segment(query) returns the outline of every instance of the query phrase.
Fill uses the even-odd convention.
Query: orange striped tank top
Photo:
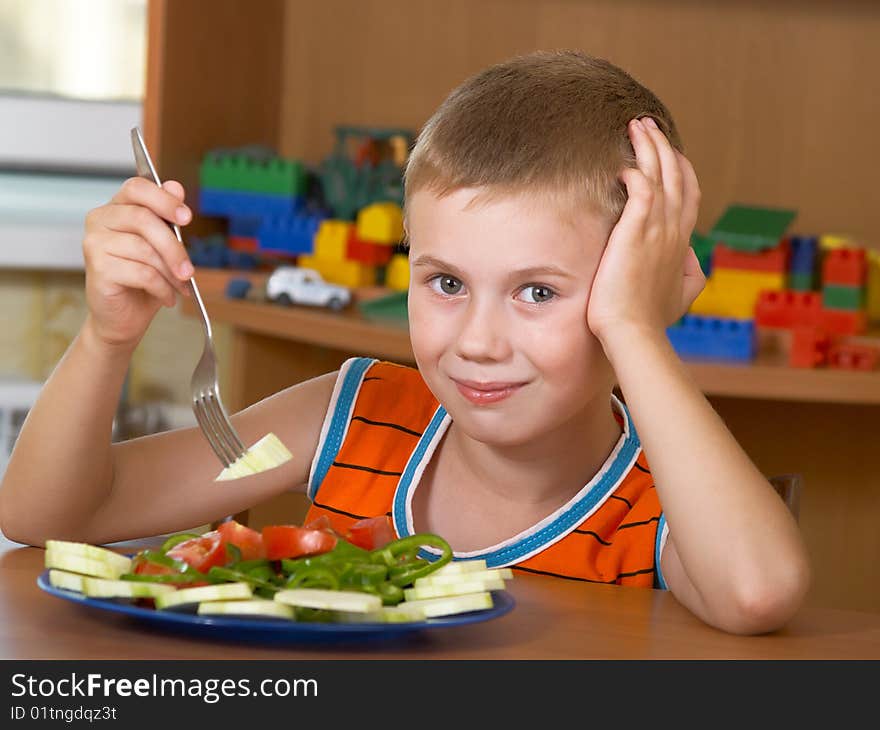
[[[352,358],[342,365],[322,427],[319,444],[310,471],[308,493],[311,503],[306,521],[325,515],[336,529],[343,532],[357,519],[389,514],[398,537],[414,534],[411,501],[424,470],[452,419],[432,394],[416,369],[367,358]],[[668,532],[650,472],[627,408],[615,397],[612,404],[623,432],[601,470],[566,504],[530,528],[498,544],[479,550],[455,553],[455,560],[485,559],[489,567],[509,567],[522,571],[591,582],[666,588],[660,568],[660,557]]]

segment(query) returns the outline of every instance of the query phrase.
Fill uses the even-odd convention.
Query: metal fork
[[[199,426],[216,454],[226,468],[245,453],[246,448],[234,428],[219,395],[216,359],[213,346],[212,327],[195,279],[191,277],[188,282],[201,315],[205,333],[205,340],[203,352],[194,370],[191,381],[192,407]],[[131,138],[138,175],[152,181],[161,186],[161,182],[138,127],[131,129]],[[182,246],[183,241],[180,229],[176,224],[168,223]]]

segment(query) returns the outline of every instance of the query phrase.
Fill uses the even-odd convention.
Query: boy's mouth
[[[520,382],[488,382],[462,381],[452,378],[461,395],[476,405],[484,405],[498,402],[505,399],[522,387],[526,383]]]

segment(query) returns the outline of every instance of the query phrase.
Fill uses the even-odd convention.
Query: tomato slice
[[[218,531],[210,531],[198,537],[187,540],[176,545],[166,552],[166,556],[182,560],[198,571],[205,573],[212,567],[225,565],[227,559],[227,555],[224,541]]]
[[[350,527],[345,537],[350,542],[367,550],[373,550],[383,547],[390,542],[396,539],[396,535],[390,519],[387,515],[377,517],[367,518],[357,521]]]
[[[263,538],[260,532],[247,527],[234,520],[229,520],[219,525],[217,531],[224,543],[229,543],[240,549],[242,560],[251,560],[265,557],[265,550],[263,544]]]
[[[330,551],[335,547],[337,540],[335,536],[326,530],[301,527],[290,525],[265,526],[262,530],[263,543],[265,550],[266,558],[273,560],[318,554]]]

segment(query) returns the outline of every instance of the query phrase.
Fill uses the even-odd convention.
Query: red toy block
[[[758,326],[790,328],[797,326],[819,326],[821,321],[822,303],[822,296],[820,292],[787,290],[778,291],[766,290],[760,293],[755,308],[755,321]]]
[[[346,243],[346,258],[355,261],[368,265],[381,266],[387,265],[394,253],[395,247],[382,244],[377,244],[359,239],[356,234],[356,227],[351,225]]]
[[[228,236],[227,243],[229,248],[236,251],[254,253],[258,251],[258,239],[255,237],[233,236]]]
[[[712,269],[730,269],[780,273],[787,273],[791,247],[788,239],[782,239],[777,246],[758,252],[739,251],[731,248],[722,243],[717,243],[712,253]]]
[[[797,368],[812,368],[823,365],[827,362],[829,351],[831,344],[831,339],[827,332],[815,327],[802,326],[794,328],[789,356],[789,366]]]
[[[831,347],[828,356],[828,364],[829,368],[868,371],[875,369],[880,358],[880,348],[863,345],[837,343]]]
[[[864,334],[867,329],[867,313],[863,310],[859,311],[830,309],[823,309],[821,313],[820,322],[820,326],[832,335],[857,335]]]
[[[867,264],[866,253],[864,249],[840,248],[827,251],[822,264],[822,284],[850,286],[864,286],[866,281],[868,265]]]

